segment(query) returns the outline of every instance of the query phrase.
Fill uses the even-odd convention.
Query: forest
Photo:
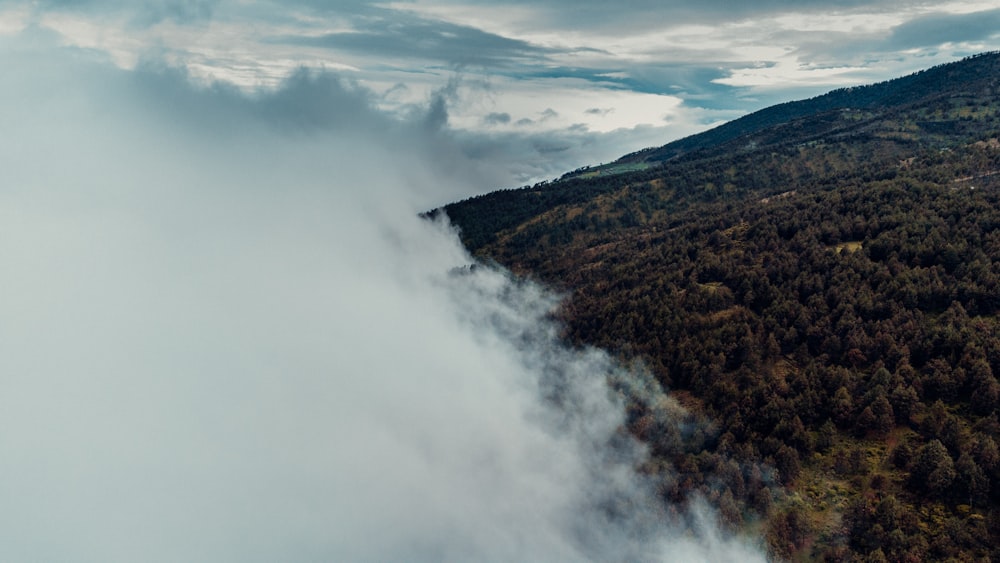
[[[649,445],[652,457],[642,470],[659,482],[664,503],[685,503],[697,495],[714,504],[722,525],[737,532],[763,535],[773,559],[795,561],[1000,561],[1000,219],[1000,53],[986,53],[899,79],[769,108],[703,134],[622,158],[650,166],[617,174],[567,176],[557,181],[492,193],[439,209],[459,228],[464,242],[476,255],[563,290],[569,296],[559,313],[568,342],[606,347],[625,361],[641,364],[708,428],[679,442],[662,425],[652,407],[634,400],[627,410],[627,430]]]

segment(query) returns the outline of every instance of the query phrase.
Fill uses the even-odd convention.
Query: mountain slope
[[[849,153],[845,158],[825,157],[826,166],[855,166],[864,150],[873,150],[882,160],[862,159],[864,165],[881,170],[890,165],[892,158],[915,154],[918,149],[940,149],[988,137],[995,122],[985,118],[996,98],[992,94],[1000,68],[1000,54],[988,53],[875,85],[842,89],[808,100],[791,102],[765,109],[700,134],[626,156],[615,163],[571,173],[556,182],[495,192],[448,205],[443,209],[462,230],[463,240],[474,252],[495,239],[502,232],[556,207],[584,202],[627,185],[659,180],[668,183],[679,198],[674,205],[684,205],[691,196],[702,201],[719,194],[698,192],[700,186],[732,184],[725,195],[752,190],[764,193],[777,184],[798,180],[800,171],[812,176],[821,170],[801,170],[801,164],[816,167],[805,159],[788,159],[795,148],[833,142]],[[730,167],[730,160],[743,158],[740,181],[709,173],[720,166]],[[768,159],[765,170],[752,170],[746,167],[748,158],[758,167],[761,157]],[[781,158],[781,163],[770,162],[775,155]]]
[[[990,86],[990,81],[1000,70],[1000,59],[995,54],[987,53],[958,62],[939,66],[904,77],[876,84],[839,89],[811,99],[784,103],[758,111],[700,134],[696,134],[655,149],[650,149],[622,157],[623,162],[654,162],[671,160],[701,149],[717,148],[730,141],[803,118],[816,117],[835,110],[846,109],[879,111],[918,103],[925,104],[932,100],[948,100],[957,90],[970,95],[977,95]],[[793,134],[792,141],[803,142],[802,136]]]
[[[639,359],[692,410],[714,422],[717,431],[682,446],[664,442],[644,405],[630,405],[629,430],[649,443],[655,460],[648,470],[671,502],[682,502],[697,492],[716,504],[726,525],[747,529],[762,526],[774,557],[804,560],[879,560],[1000,559],[1000,312],[1000,55],[993,52],[871,87],[842,90],[811,100],[771,108],[705,134],[626,157],[657,165],[624,174],[568,178],[554,183],[490,194],[444,208],[473,252],[566,290],[570,296],[561,313],[570,340],[603,346],[628,359]]]

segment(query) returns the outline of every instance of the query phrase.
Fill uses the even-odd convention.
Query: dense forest
[[[628,430],[651,446],[652,458],[643,470],[661,481],[664,501],[683,504],[695,493],[713,503],[725,527],[764,536],[774,559],[844,561],[1000,560],[1000,209],[1000,54],[988,53],[882,84],[836,91],[821,97],[770,108],[698,136],[624,157],[622,162],[645,163],[621,173],[571,174],[558,181],[481,196],[443,208],[475,254],[562,289],[569,296],[560,312],[569,341],[606,347],[628,361],[640,362],[710,429],[680,442],[662,430],[653,408],[638,401],[628,407]]]

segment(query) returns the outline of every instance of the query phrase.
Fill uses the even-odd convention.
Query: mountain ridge
[[[787,102],[767,107],[721,125],[705,132],[689,136],[656,148],[645,149],[624,156],[618,160],[628,162],[641,158],[646,161],[663,161],[679,157],[691,151],[719,144],[803,117],[839,109],[872,109],[881,107],[898,106],[923,101],[932,86],[947,80],[957,80],[965,82],[980,81],[985,76],[995,75],[1000,61],[999,52],[987,52],[971,56],[958,61],[942,64],[901,77],[873,84],[840,88],[812,98]]]
[[[696,497],[707,498],[726,528],[764,536],[773,560],[867,561],[1000,560],[1000,341],[1000,241],[1000,53],[988,53],[856,92],[843,91],[810,106],[818,110],[737,136],[732,129],[641,153],[666,159],[620,173],[598,173],[484,195],[443,208],[474,254],[561,289],[568,297],[558,313],[570,342],[603,347],[626,361],[642,361],[656,379],[717,430],[680,441],[659,431],[656,407],[626,400],[626,428],[646,443],[653,457],[644,470],[668,504],[684,504]],[[856,95],[872,104],[862,108],[824,107]],[[677,154],[677,146],[692,147],[713,135],[722,141]]]
[[[607,165],[587,167],[565,174],[556,181],[497,191],[449,204],[430,213],[444,212],[463,231],[463,240],[474,252],[487,243],[492,234],[520,223],[538,210],[583,200],[623,183],[662,174],[664,166],[720,156],[729,153],[807,142],[826,135],[840,126],[847,135],[852,130],[862,135],[864,125],[881,118],[886,109],[955,95],[955,84],[964,85],[967,92],[989,87],[989,80],[1000,72],[1000,52],[988,52],[876,84],[838,89],[810,99],[787,102],[760,110],[709,130],[663,145],[628,154]],[[514,202],[510,199],[530,194],[536,201],[532,210],[524,210],[523,201]],[[956,123],[925,120],[924,126],[954,129]],[[940,148],[955,141],[945,129],[938,135]],[[487,207],[497,212],[484,230],[482,211]],[[770,137],[753,138],[768,130],[773,133]],[[476,221],[466,221],[465,216],[477,216]],[[615,176],[609,186],[604,180]],[[943,84],[950,85],[947,89],[937,87]],[[879,110],[869,114],[864,110]]]

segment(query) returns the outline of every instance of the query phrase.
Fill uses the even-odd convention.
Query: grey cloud
[[[837,32],[813,33],[787,32],[776,39],[788,44],[797,45],[796,54],[800,60],[815,65],[857,67],[844,77],[858,84],[870,83],[897,77],[953,60],[958,57],[973,54],[958,47],[943,51],[942,46],[947,43],[960,44],[964,42],[976,43],[1000,37],[1000,10],[989,10],[967,14],[929,14],[903,23],[882,33],[853,33]],[[818,87],[807,90],[790,90],[774,93],[783,97],[780,101],[822,93],[825,89]],[[894,69],[889,75],[876,66],[876,62]],[[918,50],[919,55],[903,55],[906,50]]]
[[[387,57],[391,59],[410,59],[415,58],[436,61],[444,61],[456,65],[472,65],[505,66],[518,61],[543,59],[551,50],[520,40],[512,39],[483,31],[477,28],[415,17],[400,12],[386,11],[379,17],[369,17],[357,20],[353,29],[348,32],[330,34],[318,37],[282,37],[272,39],[278,42],[325,47],[342,51]]]
[[[964,14],[929,14],[907,22],[894,28],[886,42],[886,47],[893,50],[920,47],[934,47],[947,42],[977,41],[1000,35],[1000,9]]]
[[[668,128],[639,128],[602,134],[588,131],[582,125],[560,130],[525,133],[453,130],[448,127],[449,107],[463,96],[478,96],[475,84],[456,73],[445,85],[433,92],[426,104],[412,108],[401,121],[377,110],[372,104],[376,94],[333,73],[299,69],[275,92],[248,97],[233,88],[220,83],[196,93],[186,86],[187,79],[183,72],[156,63],[146,63],[131,78],[135,86],[151,99],[157,100],[156,107],[183,114],[220,132],[245,125],[236,122],[249,114],[259,122],[281,130],[315,136],[332,133],[347,135],[388,146],[391,151],[420,153],[425,162],[434,164],[437,173],[450,176],[454,182],[440,184],[441,192],[425,199],[423,205],[428,208],[497,188],[516,186],[553,178],[584,165],[610,161],[635,150],[658,145],[705,128],[702,122],[680,122]],[[546,108],[537,119],[543,122],[560,116],[553,108]],[[525,118],[515,122],[521,126],[532,124],[533,120]],[[495,123],[504,123],[503,113],[494,115]]]
[[[215,8],[220,0],[164,0],[160,2],[145,4],[137,17],[139,23],[151,24],[166,20],[184,24],[194,23],[211,19]]]
[[[557,153],[564,152],[570,150],[571,145],[567,144],[557,144],[550,142],[543,142],[539,140],[532,144],[533,148],[540,154],[548,156]]]
[[[544,0],[540,2],[525,0],[507,0],[509,5],[526,5],[541,12],[537,23],[540,27],[577,30],[589,28],[627,32],[660,28],[664,26],[685,23],[711,24],[763,17],[791,12],[817,12],[835,10],[850,10],[858,8],[874,8],[884,10],[897,10],[909,5],[923,4],[920,0],[907,0],[903,2],[894,2],[887,0],[838,0],[832,1],[810,0],[803,1],[787,0],[767,0],[759,2],[732,2],[728,0],[712,0],[694,3],[681,0],[660,1],[652,0],[636,0],[625,3],[612,3],[589,0],[578,2],[567,0]],[[477,3],[495,5],[484,0],[474,0],[463,4]]]
[[[447,102],[445,98],[440,94],[436,94],[431,98],[431,103],[426,115],[425,122],[425,127],[430,131],[435,131],[440,130],[447,126],[448,121]]]
[[[898,10],[908,6],[925,4],[922,0],[891,1],[887,0],[834,0],[830,1],[812,0],[766,0],[758,2],[735,3],[728,0],[712,0],[694,3],[681,0],[658,1],[654,0],[635,0],[623,3],[611,3],[594,0],[577,1],[567,0],[505,0],[499,4],[513,6],[527,6],[536,11],[534,23],[539,27],[550,29],[568,29],[579,31],[588,29],[617,30],[624,32],[661,28],[667,25],[690,23],[710,24],[794,12],[819,12],[833,10],[843,11],[857,9]],[[294,0],[291,5],[311,9],[322,14],[341,11],[340,3],[335,7],[321,0]],[[447,3],[465,6],[485,5],[496,7],[499,3],[485,0],[461,0]],[[364,4],[370,12],[374,3],[355,0],[345,6],[345,10],[358,11],[362,9],[358,4]]]
[[[221,0],[141,0],[133,2],[122,0],[39,0],[32,3],[32,8],[38,13],[57,11],[83,12],[97,15],[120,14],[128,15],[133,26],[145,27],[164,21],[170,21],[181,24],[192,24],[210,20]],[[0,4],[16,4],[19,2],[0,0]]]
[[[484,123],[490,125],[507,124],[511,122],[511,117],[509,113],[503,112],[493,112],[486,115],[483,119]]]
[[[428,108],[423,119],[424,128],[428,131],[433,132],[439,132],[445,129],[448,124],[448,104],[453,102],[457,99],[461,83],[461,75],[453,75],[444,86],[437,89],[432,93]]]
[[[463,153],[478,162],[489,163],[504,163],[512,179],[508,184],[496,184],[490,187],[497,188],[528,184],[557,177],[570,170],[600,162],[610,162],[627,153],[649,147],[661,145],[669,141],[704,129],[708,122],[717,121],[719,117],[703,122],[699,119],[689,123],[682,122],[666,127],[655,127],[647,126],[618,130],[607,133],[597,133],[589,131],[584,126],[572,126],[559,130],[534,133],[520,132],[508,132],[488,134],[473,132],[453,132],[455,140],[463,149]],[[522,127],[534,124],[532,120],[525,118],[514,123]],[[702,114],[693,111],[693,116]]]
[[[197,91],[190,88],[188,78],[183,71],[155,62],[146,62],[128,77],[129,86],[152,101],[170,129],[178,126],[179,119],[205,124],[209,134],[224,135],[231,131],[247,127],[247,121],[282,132],[312,138],[334,135],[354,138],[363,143],[375,143],[397,153],[420,153],[426,162],[435,164],[437,173],[449,176],[453,181],[439,183],[440,191],[432,195],[424,194],[423,206],[430,207],[495,187],[519,183],[523,176],[510,170],[511,160],[503,159],[504,151],[494,152],[494,162],[481,162],[448,127],[448,105],[454,102],[462,83],[458,75],[432,94],[425,105],[412,107],[402,118],[388,115],[376,109],[372,102],[378,98],[375,93],[334,73],[304,69],[297,70],[276,90],[246,96],[234,87],[219,83]]]
[[[409,560],[421,561],[661,559],[667,561],[764,561],[761,553],[715,529],[712,516],[696,510],[677,522],[653,509],[646,483],[631,470],[643,454],[633,442],[614,444],[623,412],[604,381],[633,377],[599,351],[564,348],[547,316],[558,297],[489,268],[465,268],[471,261],[447,226],[417,219],[416,211],[462,177],[448,174],[413,141],[441,137],[412,123],[378,131],[364,125],[385,122],[358,100],[354,122],[321,107],[364,95],[331,77],[301,74],[276,91],[251,97],[224,87],[193,89],[182,74],[148,66],[129,74],[55,50],[30,51],[0,39],[9,85],[0,92],[0,118],[7,134],[0,138],[0,252],[4,257],[0,303],[0,379],[0,448],[4,453],[0,519],[0,560],[146,561]]]
[[[371,127],[379,115],[369,101],[375,97],[370,91],[355,84],[348,83],[334,74],[299,69],[287,79],[281,88],[272,95],[263,97],[259,103],[261,111],[271,118],[302,128],[312,128],[329,130]],[[382,119],[383,123],[375,125],[380,131],[389,127],[388,120]]]
[[[891,60],[899,59],[899,51],[913,49],[933,50],[945,43],[978,42],[998,35],[1000,28],[1000,9],[964,14],[951,14],[941,13],[925,15],[905,22],[882,33],[857,34],[834,32],[818,34],[791,33],[781,38],[789,43],[800,45],[799,51],[808,61],[823,64],[863,64],[868,61],[880,59]],[[922,62],[917,67],[927,64]]]
[[[385,8],[369,0],[344,0],[333,3],[322,0],[293,0],[289,2],[257,1],[240,7],[213,0],[145,0],[138,2],[119,0],[41,0],[33,4],[40,10],[88,10],[96,12],[138,13],[146,17],[170,18],[183,23],[209,16],[215,9],[224,7],[228,14],[244,11],[270,12],[276,16],[291,10],[308,10],[323,16],[363,16],[358,21],[362,33],[354,37],[346,35],[331,35],[318,43],[342,48],[406,56],[406,49],[438,58],[450,48],[458,47],[467,60],[481,60],[471,49],[481,49],[486,60],[494,61],[493,54],[504,58],[510,53],[545,52],[540,47],[466,27],[416,18],[404,12]],[[724,0],[711,0],[695,4],[678,0],[659,2],[652,0],[636,0],[622,5],[595,1],[546,0],[541,2],[522,0],[507,0],[506,5],[527,5],[538,11],[538,26],[550,28],[650,29],[676,23],[699,23],[714,24],[782,13],[857,9],[898,10],[908,5],[921,4],[919,0],[900,2],[861,0],[842,0],[822,2],[818,0],[771,0],[749,3],[735,3]],[[454,3],[467,6],[486,2],[482,0],[468,0]]]
[[[426,208],[498,188],[522,185],[560,176],[567,171],[596,162],[608,162],[624,154],[689,134],[704,128],[701,122],[679,123],[668,128],[639,128],[602,134],[587,131],[585,127],[571,127],[561,131],[523,132],[460,131],[448,128],[449,106],[463,96],[478,96],[475,85],[458,74],[433,93],[425,105],[412,107],[401,120],[378,111],[371,103],[378,95],[333,73],[299,69],[276,91],[249,96],[221,83],[196,92],[187,86],[188,79],[182,71],[149,61],[129,77],[130,85],[155,102],[154,107],[172,117],[163,117],[168,128],[178,127],[176,114],[205,125],[218,134],[244,127],[247,114],[254,117],[254,122],[288,133],[317,137],[332,133],[378,143],[397,153],[417,153],[439,173],[449,176],[454,181],[440,184],[441,191],[423,199]],[[550,107],[539,115],[539,121],[551,120],[560,114]],[[521,127],[535,121],[525,118],[515,122]]]

